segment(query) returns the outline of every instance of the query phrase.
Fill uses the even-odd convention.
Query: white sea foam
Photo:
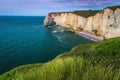
[[[64,29],[63,29],[59,32],[64,32]]]
[[[61,37],[57,35],[56,37],[57,37],[60,42],[62,42],[62,41]]]
[[[52,33],[56,33],[58,31],[55,30],[53,31],[52,32]]]

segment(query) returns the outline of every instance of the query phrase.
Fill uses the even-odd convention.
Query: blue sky
[[[120,0],[0,0],[0,15],[30,15],[32,16],[36,15],[41,16],[45,15],[50,12],[66,11],[82,10],[95,9],[102,9],[107,6],[109,6],[120,5]]]

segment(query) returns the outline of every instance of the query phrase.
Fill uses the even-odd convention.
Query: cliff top
[[[83,17],[88,18],[90,16],[96,15],[97,13],[101,11],[102,10],[82,10],[78,11],[74,11],[74,13]]]
[[[73,13],[73,11],[68,11],[70,12],[52,12],[48,14],[56,14],[67,13]]]
[[[107,7],[101,10],[84,10],[74,11],[75,14],[82,16],[86,18],[88,18],[88,17],[96,15],[98,13],[103,11],[103,10],[108,8],[109,9],[113,10],[114,11],[118,8],[120,8],[120,6],[110,6],[112,7]]]
[[[113,11],[117,9],[118,8],[120,8],[120,4],[119,6],[115,6],[107,7],[109,9],[113,10]],[[105,9],[106,9],[106,8],[105,7]]]
[[[107,7],[101,10],[80,10],[76,11],[64,12],[53,12],[49,14],[55,14],[68,13],[74,13],[81,16],[85,18],[87,18],[91,16],[93,16],[100,12],[104,11],[103,10],[108,8],[109,9],[113,10],[114,11],[118,8],[120,8],[120,5],[116,6]]]

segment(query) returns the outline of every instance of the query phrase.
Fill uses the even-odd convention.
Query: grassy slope
[[[19,67],[12,70],[0,76],[0,80],[120,80],[120,38],[117,38],[106,41],[104,41],[100,43],[87,44],[81,45],[78,46],[73,48],[70,52],[66,52],[60,55],[53,60],[47,63],[41,64],[28,65]]]
[[[102,10],[82,10],[84,11],[81,10],[79,11],[74,11],[74,13],[81,16],[85,18],[89,18],[88,17],[96,15],[97,13],[101,11]]]

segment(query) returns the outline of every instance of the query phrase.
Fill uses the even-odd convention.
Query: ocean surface
[[[26,64],[41,63],[47,62],[51,60],[63,52],[69,51],[71,48],[79,44],[91,43],[92,41],[77,35],[75,33],[69,32],[62,32],[64,31],[62,28],[53,26],[51,27],[45,27],[43,26],[43,22],[45,17],[32,17],[18,16],[1,16],[0,19],[0,74],[1,74],[10,70],[18,66]]]

